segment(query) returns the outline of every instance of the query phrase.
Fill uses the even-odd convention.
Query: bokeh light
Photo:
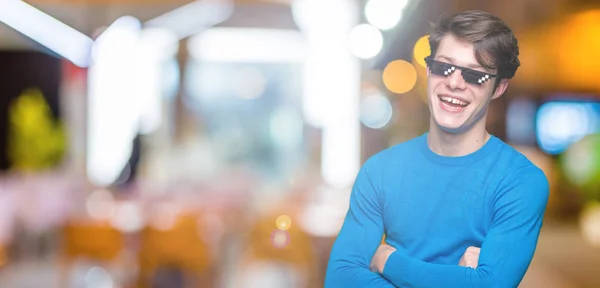
[[[382,30],[387,30],[393,28],[398,24],[401,19],[402,15],[402,11],[408,2],[408,0],[371,0],[366,3],[365,9],[365,16],[368,22],[372,25]]]
[[[536,132],[539,145],[541,149],[550,154],[560,154],[570,145],[588,135],[594,133],[598,129],[594,123],[600,119],[600,114],[595,111],[600,111],[600,104],[596,103],[557,101],[546,103],[540,106],[536,116],[537,120]]]
[[[392,118],[393,113],[393,109],[391,104],[389,100],[385,97],[379,94],[374,94],[366,96],[361,102],[360,107],[360,121],[367,127],[374,129],[380,129],[384,127],[389,123]]]
[[[376,28],[368,24],[361,24],[354,27],[351,31],[348,38],[348,47],[352,54],[359,58],[364,59],[369,59],[374,57],[381,51],[383,44],[383,37],[380,31]]]
[[[581,189],[586,193],[586,198],[600,200],[600,176],[600,134],[595,134],[587,136],[570,146],[561,157],[562,164],[566,178]]]
[[[292,223],[292,221],[290,217],[286,215],[281,215],[277,217],[276,221],[276,225],[279,230],[286,231],[291,227]]]
[[[581,213],[580,218],[580,224],[581,232],[583,237],[587,243],[594,247],[600,248],[600,202],[595,201],[587,203]]]
[[[167,231],[173,228],[176,224],[178,220],[181,213],[181,208],[177,205],[173,203],[166,202],[155,204],[151,211],[149,215],[149,225],[156,229],[160,231]]]
[[[416,62],[422,67],[426,67],[426,64],[424,58],[430,55],[431,53],[430,47],[428,41],[429,35],[428,35],[421,37],[416,43],[413,49],[413,58],[414,56]]]
[[[100,267],[93,267],[86,273],[85,278],[85,288],[111,288],[115,287],[114,282],[109,272],[104,269]]]
[[[417,78],[417,73],[414,66],[410,63],[406,61],[402,60],[396,60],[389,63],[385,68],[383,72],[383,82],[386,88],[392,92],[399,94],[405,93],[411,90],[415,86]]]
[[[273,246],[274,247],[278,249],[282,249],[287,247],[289,245],[290,241],[290,236],[288,232],[289,231],[284,231],[277,229],[272,233],[271,238],[271,242]]]
[[[92,218],[99,220],[106,220],[113,216],[116,210],[115,200],[112,194],[107,190],[101,189],[95,191],[90,194],[86,200],[86,208],[88,215]]]
[[[124,201],[119,203],[118,203],[116,211],[112,218],[110,220],[112,226],[121,231],[127,233],[133,233],[137,232],[141,230],[145,224],[145,220],[142,214],[141,206],[137,203],[132,201]]]

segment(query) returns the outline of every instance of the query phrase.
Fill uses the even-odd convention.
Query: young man
[[[370,158],[360,170],[352,190],[350,205],[345,221],[331,252],[325,283],[328,287],[517,287],[532,260],[540,231],[549,193],[548,183],[544,173],[514,149],[486,131],[486,117],[489,103],[503,94],[519,65],[517,40],[504,22],[491,14],[479,11],[467,11],[442,19],[434,28],[429,39],[432,54],[426,60],[428,67],[428,100],[431,117],[429,133],[383,151]],[[380,245],[384,232],[387,244]]]

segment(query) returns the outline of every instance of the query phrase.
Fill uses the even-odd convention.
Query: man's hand
[[[459,265],[460,266],[470,267],[474,269],[477,268],[480,251],[480,248],[472,246],[471,246],[466,249],[466,250],[460,260]]]
[[[391,254],[397,250],[393,247],[389,245],[385,244],[381,244],[378,248],[374,255],[370,264],[370,270],[373,272],[381,274],[383,273],[383,270],[388,259]]]

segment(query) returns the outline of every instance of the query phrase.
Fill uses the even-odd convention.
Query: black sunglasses
[[[448,76],[452,74],[456,69],[460,69],[462,76],[466,82],[472,84],[477,85],[481,85],[486,82],[493,78],[497,77],[497,75],[487,73],[464,67],[435,60],[429,56],[425,58],[427,66],[433,74],[441,76]]]

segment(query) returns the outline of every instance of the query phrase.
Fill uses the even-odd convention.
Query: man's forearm
[[[411,257],[402,249],[391,254],[384,268],[382,275],[397,287],[487,287],[517,287],[523,276],[521,272],[526,270],[528,264],[527,255],[521,260],[515,260],[512,266],[492,267],[485,264],[479,266],[475,269],[456,265],[448,265],[428,263]]]
[[[325,281],[325,288],[352,287],[364,287],[387,288],[396,288],[389,280],[378,274],[371,272],[368,268],[349,265],[334,265],[328,269]]]

